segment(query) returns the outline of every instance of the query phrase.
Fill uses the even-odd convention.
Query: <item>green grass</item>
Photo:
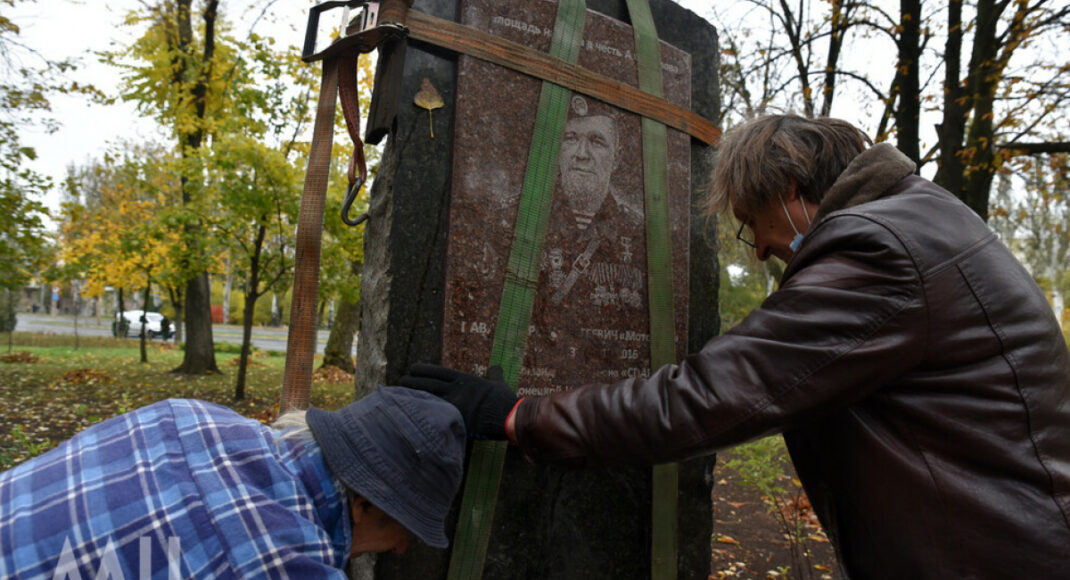
[[[225,405],[244,415],[264,420],[273,416],[280,396],[285,358],[267,353],[256,353],[247,372],[246,397],[239,402],[233,399],[237,370],[237,354],[217,353],[216,360],[222,374],[191,377],[169,373],[182,362],[182,351],[166,343],[155,341],[148,343],[148,363],[140,363],[139,343],[135,340],[118,340],[110,338],[80,338],[80,348],[74,348],[74,337],[15,333],[13,352],[28,352],[38,358],[38,362],[0,363],[0,456],[0,470],[8,468],[53,446],[98,421],[168,398],[194,398]],[[340,408],[352,400],[354,388],[352,382],[334,383],[315,381],[311,389],[311,405],[331,409]],[[0,335],[0,354],[7,354],[7,333]]]
[[[16,332],[12,336],[5,332],[0,334],[0,352],[6,352],[9,338],[16,348],[39,346],[55,347],[68,346],[73,348],[76,344],[81,348],[101,347],[106,348],[115,348],[123,345],[136,348],[139,342],[134,338],[126,339],[118,339],[110,337],[94,337],[66,335]]]

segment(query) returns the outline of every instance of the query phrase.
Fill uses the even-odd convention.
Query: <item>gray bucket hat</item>
[[[347,487],[365,498],[431,547],[444,548],[450,545],[445,533],[445,518],[461,483],[466,440],[462,417],[453,405],[429,393],[398,387],[380,387],[373,393],[337,411],[309,408],[306,414],[308,425],[321,449],[331,473]]]

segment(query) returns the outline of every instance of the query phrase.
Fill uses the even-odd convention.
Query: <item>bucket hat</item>
[[[325,458],[328,468],[345,486],[366,499],[431,547],[444,548],[450,545],[445,533],[445,518],[461,483],[466,439],[462,416],[453,405],[431,394],[400,387],[379,387],[375,392],[337,411],[309,408],[306,414],[308,425]]]

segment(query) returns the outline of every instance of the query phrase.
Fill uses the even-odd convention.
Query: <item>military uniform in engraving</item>
[[[624,313],[628,319],[643,319],[646,311],[645,236],[641,201],[636,193],[630,199],[612,184],[612,176],[620,160],[620,143],[618,122],[614,113],[607,111],[592,111],[585,98],[577,96],[572,98],[571,115],[565,126],[558,163],[559,174],[546,235],[532,320],[533,335],[524,364],[524,385],[529,392],[567,386],[555,380],[555,369],[567,368],[580,361],[595,368],[649,367],[648,347],[637,342],[633,348],[621,348],[621,329],[607,328],[606,320],[619,320]],[[568,327],[557,327],[551,320],[563,321]],[[635,341],[643,340],[644,333],[633,333]],[[559,316],[540,316],[552,311]]]
[[[640,117],[579,93],[570,95],[559,155],[546,170],[554,181],[550,193],[526,182],[542,81],[464,56],[459,61],[454,125],[456,154],[453,161],[441,363],[476,374],[485,374],[498,328],[506,277],[521,209],[532,210],[521,202],[525,190],[534,199],[546,192],[552,196],[540,252],[532,257],[537,275],[526,344],[516,386],[522,395],[548,394],[589,383],[650,374],[650,354],[642,138]],[[687,329],[689,168],[689,137],[670,129],[667,140],[674,307],[678,356],[683,356]],[[490,0],[464,0],[463,21],[500,37],[543,51],[550,49],[556,2],[513,3]],[[633,31],[626,24],[595,12],[588,12],[578,65],[632,86],[636,84]],[[687,54],[664,43],[661,48],[666,96],[673,102],[686,107],[690,93],[690,65]]]

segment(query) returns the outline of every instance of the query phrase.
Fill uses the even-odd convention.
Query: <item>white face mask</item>
[[[804,234],[799,232],[792,219],[785,203],[781,195],[778,192],[778,198],[784,210],[790,224],[796,234],[789,246],[793,253],[797,252],[798,248],[803,240]],[[807,220],[808,228],[812,222],[803,199],[800,195],[799,201]]]

